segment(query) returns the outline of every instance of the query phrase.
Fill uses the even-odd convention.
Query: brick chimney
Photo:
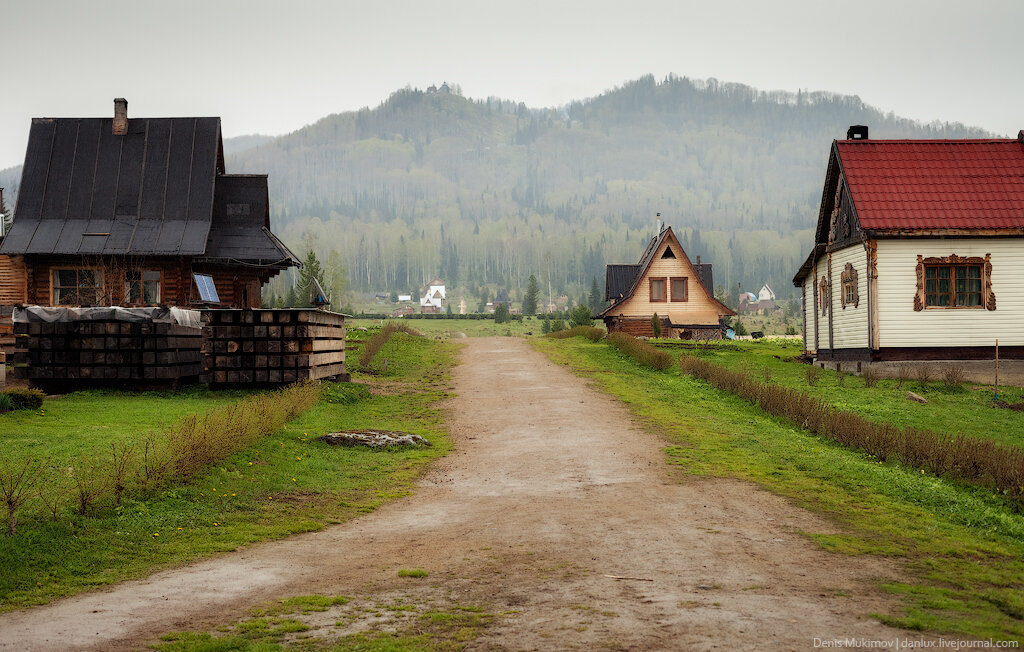
[[[128,126],[127,107],[127,100],[124,98],[114,98],[114,115],[112,125],[112,135],[126,135]]]

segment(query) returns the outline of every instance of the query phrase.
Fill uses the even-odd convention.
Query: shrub
[[[808,385],[813,387],[818,383],[823,373],[822,369],[812,364],[807,367],[805,374]]]
[[[586,304],[580,303],[570,312],[569,325],[570,329],[577,327],[584,326],[590,327],[593,326],[593,321],[590,309]]]
[[[15,388],[6,390],[5,394],[10,397],[13,404],[13,409],[25,409],[34,410],[42,407],[45,394],[41,390],[24,388]]]
[[[907,365],[899,365],[897,373],[897,389],[902,389],[904,382],[910,379],[911,375],[911,368]]]
[[[576,326],[576,327],[550,334],[549,337],[557,339],[561,339],[578,336],[585,337],[594,342],[600,341],[605,335],[605,331],[601,329],[591,326]]]
[[[864,383],[865,387],[872,387],[876,386],[880,378],[878,370],[869,364],[863,370],[861,374],[861,378]]]
[[[564,331],[566,328],[564,320],[561,318],[556,318],[552,320],[550,328],[550,332],[554,333],[555,332]]]
[[[15,409],[13,400],[11,396],[5,393],[0,393],[0,413],[8,411]]]
[[[359,358],[359,366],[364,369],[368,369],[373,359],[379,351],[395,332],[404,332],[410,335],[419,336],[419,332],[404,324],[398,324],[389,322],[377,333],[368,338],[365,342]]]
[[[661,320],[657,313],[652,314],[651,322],[653,334],[654,338],[661,338],[662,328]]]
[[[928,430],[870,421],[856,413],[840,410],[814,397],[783,386],[757,382],[745,373],[730,370],[694,356],[683,355],[679,360],[684,372],[702,379],[719,389],[736,394],[757,405],[769,414],[783,418],[813,433],[862,450],[882,461],[895,459],[908,466],[991,487],[1024,502],[1024,449],[999,445],[990,439],[960,435],[945,437]]]
[[[916,375],[917,379],[922,385],[927,383],[931,381],[932,375],[932,368],[928,365],[922,365],[916,368]]]
[[[943,383],[947,389],[960,389],[966,378],[966,372],[962,367],[956,366],[949,366],[944,369],[943,374]]]
[[[669,369],[672,365],[672,359],[669,354],[654,347],[648,343],[623,332],[612,332],[606,337],[606,341],[622,352],[630,356],[642,365],[659,371]]]

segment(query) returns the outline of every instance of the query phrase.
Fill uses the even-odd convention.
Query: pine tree
[[[297,304],[293,307],[307,307],[312,305],[311,300],[311,290],[312,280],[315,279],[319,282],[323,279],[323,271],[314,251],[310,248],[304,261],[295,290]]]
[[[296,287],[293,285],[289,287],[289,291],[284,301],[285,305],[280,307],[290,307],[288,308],[296,307],[298,300],[296,291]]]
[[[569,319],[569,326],[570,328],[578,326],[592,326],[593,322],[589,306],[584,303],[580,303],[570,312]]]
[[[653,334],[655,338],[661,338],[662,326],[661,319],[657,313],[653,313],[651,320]]]
[[[508,322],[510,318],[508,307],[506,303],[502,302],[496,304],[494,314],[494,322],[497,324]]]
[[[535,275],[531,274],[529,278],[528,285],[522,304],[523,314],[528,315],[535,315],[537,311],[537,305],[539,293],[539,286]]]
[[[551,325],[549,320],[546,316],[542,321],[542,334],[547,334],[551,332]]]
[[[596,314],[600,313],[603,307],[598,284],[597,278],[593,276],[589,298],[589,306],[592,314]]]

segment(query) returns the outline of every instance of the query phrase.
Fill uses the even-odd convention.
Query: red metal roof
[[[993,140],[843,140],[836,143],[842,166],[862,228],[871,230],[894,229],[983,229],[1024,228],[1024,143],[1017,139]]]

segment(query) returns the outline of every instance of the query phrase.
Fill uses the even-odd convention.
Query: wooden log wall
[[[167,323],[83,320],[83,321],[15,323],[15,339],[14,370],[16,378],[27,378],[36,385],[86,387],[93,385],[126,384],[130,381],[171,381],[194,380],[200,373],[201,328]]]
[[[208,386],[275,385],[310,379],[346,376],[344,315],[311,309],[245,309],[241,310],[204,310],[201,315],[203,323],[202,379]]]

